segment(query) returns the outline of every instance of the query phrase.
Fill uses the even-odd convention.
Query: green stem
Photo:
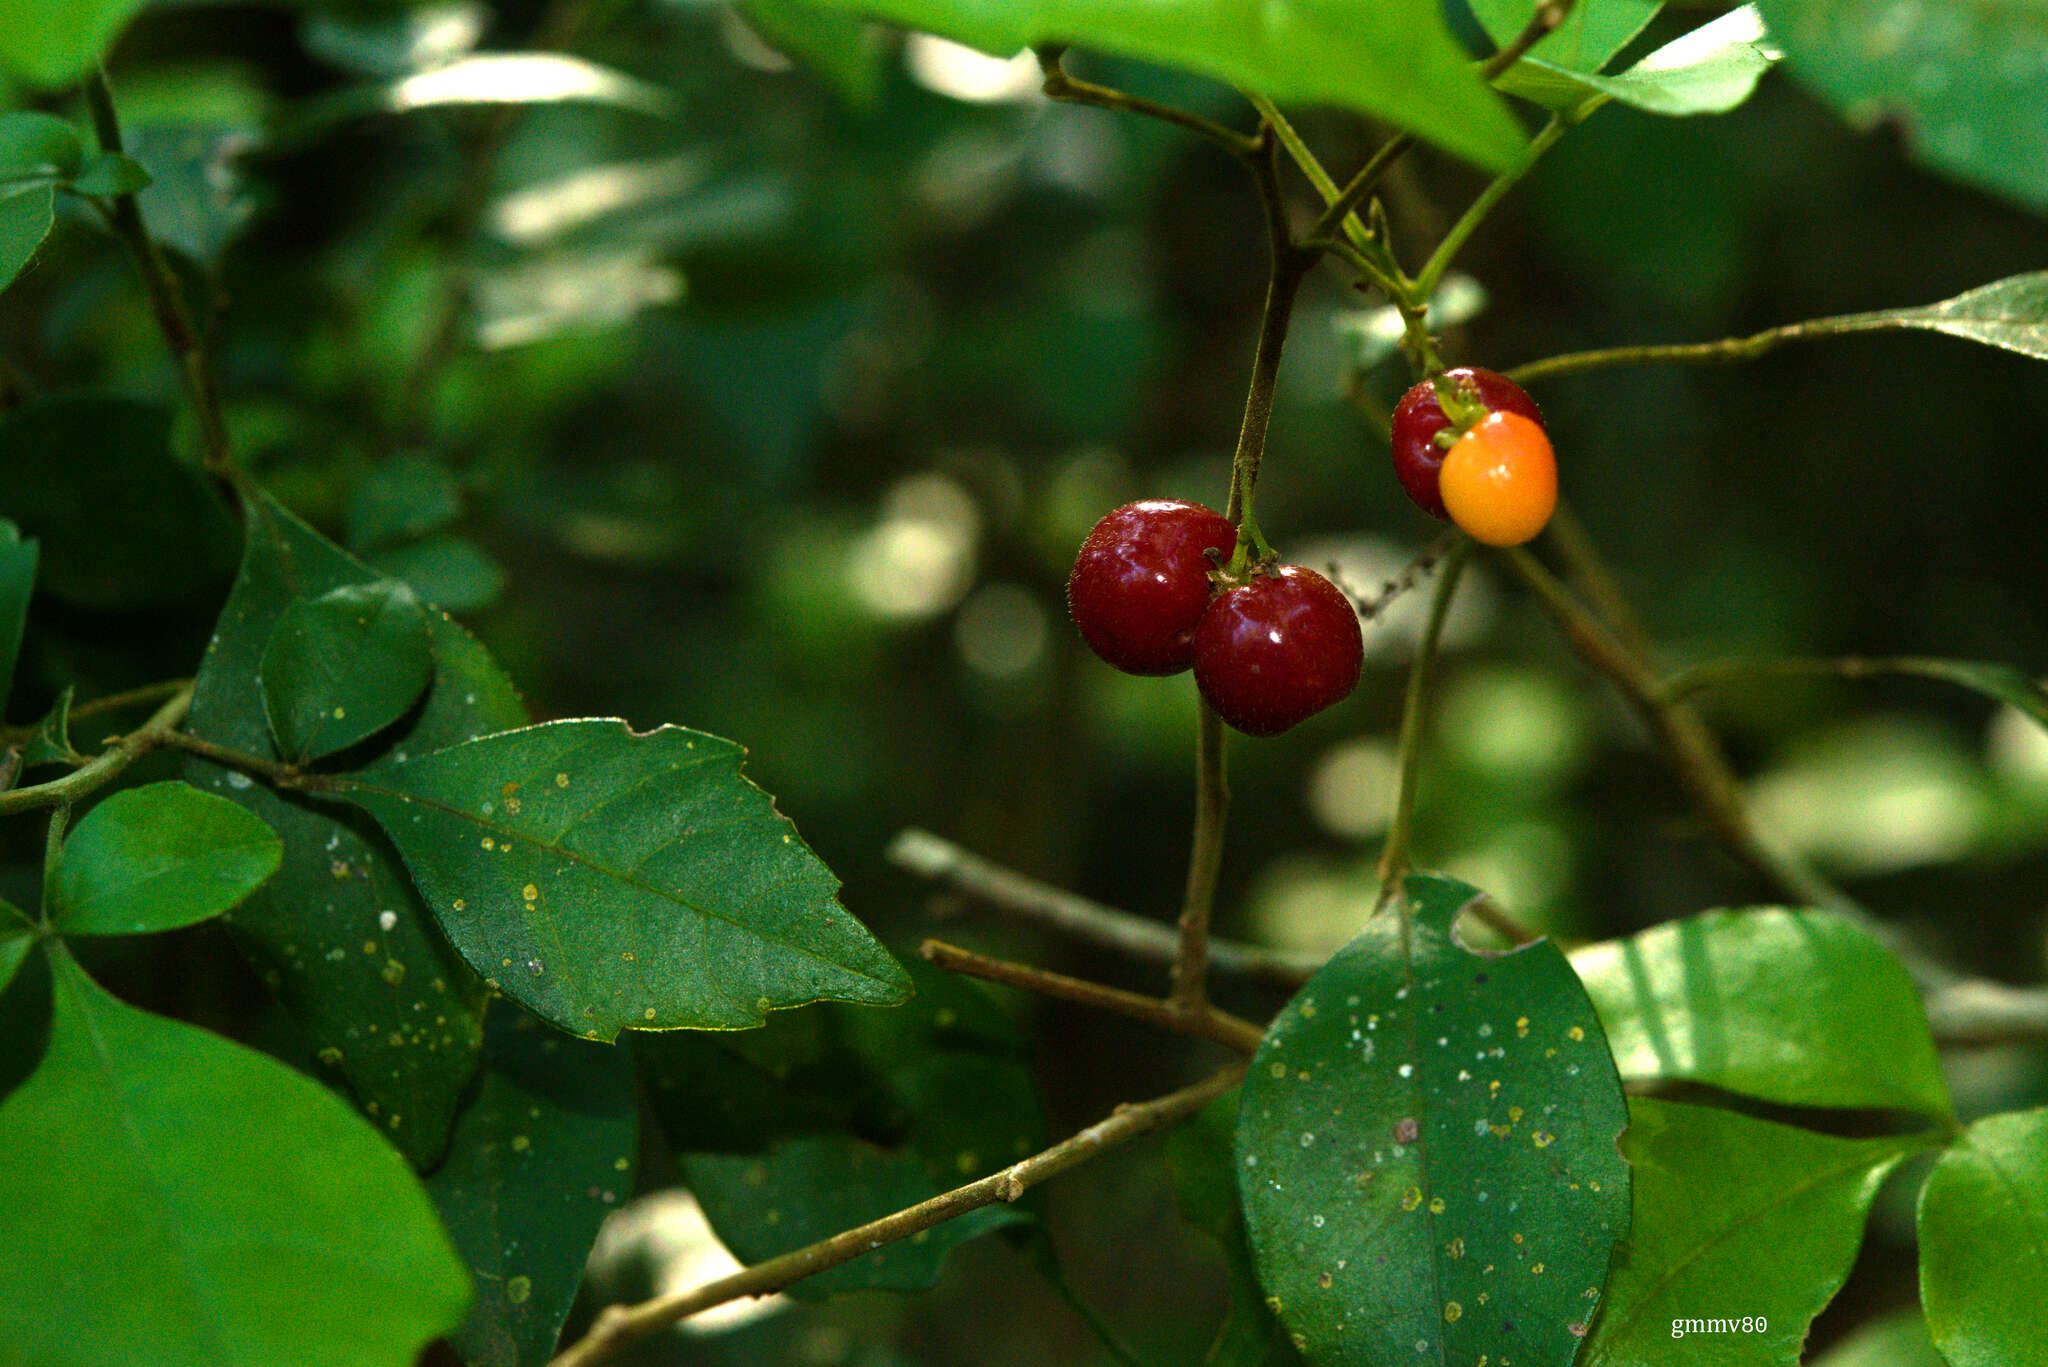
[[[1440,242],[1414,281],[1415,293],[1425,301],[1432,296],[1444,272],[1478,227],[1513,187],[1534,167],[1537,162],[1577,121],[1557,113],[1523,150],[1512,168],[1495,177],[1473,202]]]
[[[1263,202],[1267,205],[1271,252],[1271,268],[1240,433],[1233,458],[1232,481],[1225,517],[1242,527],[1261,555],[1270,551],[1258,529],[1254,511],[1255,493],[1271,418],[1279,368],[1292,313],[1309,258],[1290,240],[1270,153],[1257,162]]]
[[[1607,348],[1565,354],[1526,364],[1506,373],[1519,384],[1555,376],[1617,366],[1653,364],[1717,364],[1751,360],[1783,344],[1868,332],[1915,329],[1927,324],[1903,319],[1897,314],[1876,312],[1809,320],[1768,329],[1748,336],[1701,343],[1669,344]]]
[[[0,793],[0,815],[49,807],[67,806],[102,787],[141,756],[169,743],[189,710],[193,691],[188,684],[163,704],[140,728],[116,740],[106,752],[71,773],[47,782]]]
[[[1330,174],[1275,103],[1265,95],[1247,91],[1246,96],[1325,203],[1336,202],[1341,192]],[[1370,233],[1353,212],[1347,211],[1341,214],[1326,214],[1307,238],[1331,237],[1340,225],[1346,237],[1355,245],[1365,248],[1371,241]]]
[[[1051,99],[1145,116],[1179,127],[1209,140],[1234,157],[1247,160],[1260,150],[1257,139],[1185,110],[1073,77],[1063,69],[1061,51],[1042,47],[1035,51],[1044,75],[1043,92]]]
[[[1667,702],[1676,702],[1724,684],[1760,677],[1826,677],[1853,681],[1884,676],[1905,676],[1978,687],[1967,675],[1973,666],[1939,658],[1921,657],[1858,657],[1794,658],[1710,661],[1681,671],[1665,680],[1660,693]]]
[[[1398,745],[1399,783],[1395,810],[1377,868],[1383,899],[1391,895],[1409,865],[1414,806],[1428,694],[1428,679],[1459,578],[1470,557],[1473,542],[1463,538],[1445,556],[1426,627],[1410,671]]]
[[[193,323],[180,286],[158,242],[149,234],[134,193],[119,193],[107,202],[108,223],[130,252],[151,301],[153,312],[193,403],[201,431],[206,469],[219,475],[230,466],[231,451],[211,352]],[[101,151],[118,154],[125,150],[111,92],[103,70],[96,68],[85,75],[83,88]]]
[[[93,716],[154,702],[171,696],[191,686],[192,680],[167,680],[99,697],[72,707],[68,715],[72,723]],[[0,746],[28,740],[39,731],[40,723],[0,728]]]
[[[1172,1001],[1182,1010],[1197,1014],[1208,1011],[1207,986],[1211,916],[1223,854],[1225,821],[1229,803],[1225,759],[1226,738],[1218,713],[1204,700],[1198,700],[1195,816],[1184,899],[1178,924],[1176,952],[1172,972]]]
[[[1622,643],[1646,662],[1651,659],[1648,633],[1605,559],[1567,502],[1560,501],[1549,524],[1550,542],[1561,556],[1576,587],[1586,596],[1607,627],[1621,639]]]

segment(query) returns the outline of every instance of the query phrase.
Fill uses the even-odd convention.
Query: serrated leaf
[[[367,553],[365,560],[386,575],[406,581],[422,599],[448,611],[465,612],[487,606],[498,599],[507,582],[504,570],[471,542],[453,535],[440,535]]]
[[[570,1032],[608,1041],[622,1028],[741,1028],[759,1024],[769,1010],[822,999],[892,1004],[907,992],[904,971],[836,901],[837,879],[800,841],[766,795],[741,776],[738,744],[674,726],[636,735],[621,721],[588,719],[555,722],[485,737],[342,783],[339,792],[374,815],[394,841],[454,945],[509,996]]]
[[[36,86],[47,87],[66,85],[89,70],[132,15],[141,7],[142,0],[0,0],[0,71],[7,71]]]
[[[886,1151],[849,1136],[818,1136],[781,1141],[759,1156],[696,1154],[680,1158],[684,1177],[722,1242],[743,1262],[754,1264],[937,1196],[944,1190],[914,1154]],[[1022,1212],[1000,1204],[973,1210],[912,1237],[890,1243],[793,1285],[789,1294],[808,1299],[857,1290],[919,1291],[936,1284],[953,1247],[1029,1217]]]
[[[54,224],[54,190],[48,185],[38,185],[7,193],[0,193],[0,291],[11,284],[29,264]]]
[[[277,870],[283,847],[268,827],[237,804],[174,780],[119,791],[93,807],[66,838],[53,884],[52,926],[64,935],[124,935],[163,931],[212,918],[239,903]]]
[[[291,603],[277,618],[258,668],[265,709],[279,753],[295,764],[326,756],[363,742],[397,721],[424,692],[432,678],[433,663],[425,613],[411,589],[395,580],[367,584],[351,584]]]
[[[1635,1175],[1634,1227],[1615,1264],[1600,1314],[1579,1360],[1582,1367],[1624,1367],[1681,1360],[1705,1367],[1795,1367],[1812,1321],[1841,1285],[1856,1255],[1869,1205],[1885,1175],[1903,1158],[1928,1146],[1926,1136],[1843,1140],[1730,1112],[1637,1097],[1629,1102],[1630,1128],[1622,1146]],[[1758,1322],[1741,1329],[1743,1316]]]
[[[738,11],[764,41],[825,79],[849,105],[862,110],[872,108],[882,89],[884,52],[871,25],[860,19],[815,8],[799,0],[739,0]]]
[[[1498,79],[1499,87],[1554,109],[1577,109],[1582,116],[1609,98],[1650,113],[1672,117],[1725,113],[1746,101],[1779,56],[1754,5],[1746,4],[1662,46],[1619,75],[1605,76],[1553,65],[1533,59],[1517,65]]]
[[[0,899],[0,992],[4,992],[37,938],[38,928],[25,914],[4,899]]]
[[[1662,0],[1582,0],[1570,7],[1562,24],[1535,45],[1526,60],[1538,60],[1549,66],[1579,73],[1597,72],[1648,25],[1663,7]],[[1474,0],[1470,8],[1497,46],[1505,46],[1523,32],[1531,20],[1535,7],[1531,0]]]
[[[1313,977],[1270,1027],[1244,1083],[1237,1137],[1238,1182],[1260,1276],[1280,1318],[1310,1360],[1319,1364],[1475,1361],[1482,1355],[1524,1363],[1568,1363],[1599,1300],[1611,1252],[1629,1226],[1629,1174],[1614,1145],[1626,1121],[1622,1093],[1592,1006],[1558,948],[1543,940],[1502,955],[1477,955],[1454,940],[1451,924],[1480,893],[1447,877],[1417,875],[1404,882],[1404,907],[1377,919]]]
[[[134,1009],[105,994],[60,946],[50,953],[55,1013],[42,1063],[0,1106],[0,1209],[0,1334],[11,1357],[43,1367],[99,1367],[112,1361],[175,1367],[409,1367],[426,1343],[458,1324],[468,1301],[467,1280],[423,1193],[397,1156],[323,1087],[276,1062],[198,1029]]]
[[[1687,1079],[1785,1105],[1898,1109],[1938,1118],[1953,1113],[1919,994],[1899,959],[1860,930],[1828,912],[1773,909],[1714,912],[1653,928],[1634,937],[1585,947],[1571,961],[1598,1009],[1617,1067],[1626,1078]]]
[[[68,120],[34,110],[0,114],[0,188],[11,182],[55,182],[69,180],[77,174],[84,160],[84,143],[78,131]]]
[[[2040,211],[2048,209],[2048,11],[2038,0],[1907,0],[1759,0],[1772,31],[1783,45],[1792,75],[1860,128],[1889,121],[1901,129],[1915,158],[1937,170]]]
[[[477,1093],[457,1119],[446,1160],[427,1180],[427,1188],[478,1289],[470,1314],[449,1342],[469,1367],[538,1367],[551,1357],[600,1224],[630,1194],[637,1130],[630,1062],[623,1050],[571,1040],[518,1010],[501,1007],[490,1015]]]
[[[170,410],[161,405],[97,396],[69,396],[42,400],[19,409],[0,422],[0,511],[42,542],[39,591],[87,609],[128,609],[181,601],[222,582],[233,567],[236,526],[221,500],[199,472],[176,461],[169,452]]]
[[[12,522],[0,517],[0,715],[4,715],[33,590],[38,560],[38,542],[23,539]]]
[[[132,157],[120,153],[98,152],[87,159],[71,182],[70,188],[79,195],[110,196],[141,193],[153,184],[153,179],[145,168]]]
[[[74,689],[73,685],[67,685],[23,746],[21,760],[23,768],[50,763],[73,764],[79,762],[69,734],[69,715]]]
[[[417,538],[457,519],[461,513],[461,494],[445,464],[424,457],[402,456],[390,460],[362,478],[350,496],[347,515],[348,540],[353,549],[363,551]]]
[[[272,828],[285,843],[284,863],[272,880],[226,918],[238,942],[328,1066],[337,1069],[365,1108],[418,1167],[432,1167],[442,1152],[461,1090],[474,1069],[487,990],[442,936],[375,822],[340,804],[289,799],[237,773],[194,759],[187,774],[196,785],[242,804]],[[189,730],[236,751],[272,754],[272,741],[256,674],[277,618],[294,602],[380,577],[259,493],[247,501],[248,549],[197,680]],[[514,688],[478,643],[445,616],[429,615],[428,627],[436,674],[425,698],[366,763],[371,770],[526,720]]]
[[[1506,170],[1524,141],[1519,128],[1449,32],[1435,0],[1271,0],[1251,7],[1236,0],[1188,0],[1168,6],[1149,0],[1005,0],[964,6],[951,0],[814,0],[811,7],[925,30],[1000,57],[1040,44],[1075,44],[1196,72],[1265,94],[1280,103],[1333,104],[1382,118],[1490,170]]]
[[[2048,1283],[2048,1108],[1991,1116],[1971,1124],[1941,1157],[1922,1188],[1919,1210],[1922,1297],[1933,1342],[1952,1367],[2003,1367],[2030,1359],[2048,1339],[2048,1307],[2039,1291]]]

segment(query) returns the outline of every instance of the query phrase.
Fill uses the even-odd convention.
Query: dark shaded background
[[[584,106],[322,119],[318,100],[366,81],[360,22],[254,7],[155,11],[129,34],[112,75],[142,145],[217,154],[231,131],[297,119],[297,133],[159,174],[195,249],[220,246],[225,372],[240,456],[291,505],[340,536],[361,481],[395,457],[426,454],[456,472],[466,504],[458,531],[503,571],[496,598],[465,613],[544,715],[686,723],[748,744],[751,771],[846,882],[846,904],[900,949],[929,932],[1146,990],[1164,975],[977,914],[956,920],[882,856],[898,829],[919,825],[1034,875],[1160,919],[1177,907],[1189,826],[1192,686],[1122,678],[1087,656],[1063,616],[1071,553],[1102,511],[1136,496],[1224,497],[1264,274],[1259,208],[1239,166],[1175,130],[1027,96],[975,103],[914,79],[890,39],[880,96],[864,110],[776,61],[719,8],[683,3],[581,13],[508,3],[486,17],[484,47],[560,42],[672,92],[676,119]],[[1748,653],[1957,655],[2041,669],[2048,640],[2048,387],[2037,364],[1928,335],[1802,345],[1735,368],[1614,370],[1537,385],[1574,503],[1672,664]],[[1815,315],[1927,303],[2044,263],[2040,220],[1914,171],[1888,131],[1858,135],[1776,75],[1735,115],[1674,123],[1611,107],[1561,144],[1461,259],[1488,303],[1445,339],[1448,359],[1500,368],[1582,347],[1718,338]],[[1455,623],[1423,785],[1418,857],[1479,882],[1529,921],[1587,939],[1768,895],[1707,844],[1644,737],[1504,576],[1480,566]],[[1982,700],[1922,684],[1769,682],[1718,693],[1711,706],[1769,818],[1877,908],[1968,966],[2011,981],[2040,976],[2048,864],[2048,742]],[[1355,698],[1280,739],[1233,745],[1234,812],[1219,915],[1227,933],[1305,948],[1342,942],[1368,907],[1413,615],[1368,625],[1368,672]],[[1355,329],[1374,307],[1328,269],[1311,279],[1288,351],[1259,508],[1282,552],[1373,587],[1441,532],[1402,497],[1371,419],[1410,382],[1398,357],[1358,372]],[[853,1298],[672,1348],[673,1361],[910,1364],[1085,1362],[1096,1351],[1073,1315],[998,1241],[982,1241],[928,1299]],[[1076,1285],[1148,1361],[1196,1361],[1223,1303],[1220,1263],[1174,1214],[1153,1146],[1138,1146],[1047,1190],[1043,1201]],[[172,397],[176,386],[124,261],[80,219],[0,303],[0,339],[25,378]],[[1020,999],[1056,1133],[1192,1077],[1208,1053],[1114,1021]],[[107,618],[40,605],[12,712],[30,718],[70,678],[86,693],[192,670],[217,601],[177,614]],[[1483,183],[1459,164],[1418,151],[1389,185],[1386,207],[1411,268]],[[1860,1275],[1822,1335],[1912,1294],[1909,1219],[1881,1214]],[[565,228],[563,178],[599,165],[659,160],[668,180],[638,201]],[[1080,72],[1248,125],[1228,90],[1083,55]],[[2031,1059],[1979,1053],[1956,1072],[1966,1113],[2041,1096]],[[1352,117],[1307,112],[1300,128],[1342,176],[1381,136]],[[557,220],[544,239],[508,237],[506,207],[538,189]],[[473,566],[442,586],[487,598],[491,575]],[[1233,1008],[1263,1014],[1273,998],[1226,987]]]

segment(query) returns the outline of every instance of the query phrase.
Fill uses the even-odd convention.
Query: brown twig
[[[1190,1116],[1239,1083],[1245,1069],[1242,1063],[1223,1068],[1200,1083],[1145,1102],[1122,1105],[1105,1119],[1059,1143],[998,1172],[898,1212],[688,1291],[628,1306],[611,1306],[600,1314],[587,1336],[554,1358],[549,1367],[592,1367],[633,1343],[700,1312],[731,1301],[774,1293],[804,1278],[998,1201],[1014,1202],[1030,1188],[1086,1162],[1109,1149]]]

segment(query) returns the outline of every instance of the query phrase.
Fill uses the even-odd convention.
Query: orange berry
[[[1496,410],[1476,424],[1452,446],[1441,467],[1440,493],[1451,520],[1476,540],[1495,546],[1516,546],[1528,541],[1541,532],[1551,517],[1557,501],[1557,468],[1553,449],[1542,425],[1518,413]]]

